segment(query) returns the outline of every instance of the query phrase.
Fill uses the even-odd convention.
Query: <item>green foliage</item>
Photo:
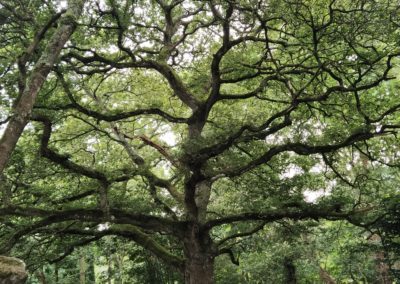
[[[0,180],[0,253],[14,254],[25,260],[31,273],[30,283],[38,283],[43,274],[48,283],[76,283],[84,274],[87,283],[181,283],[194,258],[209,269],[215,260],[215,279],[217,283],[285,283],[295,276],[297,283],[319,283],[324,272],[340,283],[372,283],[382,276],[378,271],[376,258],[383,253],[388,270],[395,270],[399,260],[399,146],[397,132],[400,127],[399,78],[399,4],[392,1],[305,0],[181,1],[106,1],[88,0],[75,31],[41,89],[28,124]],[[0,1],[0,122],[9,119],[26,80],[59,23],[54,17],[61,9],[59,1]],[[35,39],[39,42],[23,65],[22,59]]]

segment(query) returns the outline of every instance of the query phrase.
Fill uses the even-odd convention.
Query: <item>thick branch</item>
[[[166,63],[160,62],[153,60],[145,60],[138,62],[127,61],[123,61],[124,58],[120,58],[119,60],[114,60],[108,59],[100,55],[95,52],[91,52],[94,54],[90,57],[86,57],[75,53],[70,53],[63,58],[68,60],[68,57],[74,58],[89,66],[90,63],[99,62],[109,66],[112,68],[122,69],[129,68],[137,68],[152,69],[158,71],[168,82],[175,95],[185,104],[193,110],[197,110],[200,104],[200,102],[189,92],[181,79],[174,69]],[[105,71],[111,70],[106,68]]]
[[[61,229],[57,231],[53,229],[40,231],[41,232],[49,233],[49,232],[62,235],[92,236],[88,238],[73,244],[67,249],[67,253],[71,253],[75,246],[81,246],[97,240],[105,236],[114,235],[123,237],[133,241],[147,250],[151,252],[156,256],[167,264],[178,270],[183,270],[183,259],[173,254],[147,234],[137,227],[132,225],[112,225],[111,227],[105,230],[99,231],[75,229]],[[66,256],[64,253],[61,257],[54,260],[51,262],[57,262]]]
[[[0,208],[0,216],[38,217],[43,219],[26,228],[27,232],[32,232],[39,228],[45,227],[52,224],[68,221],[76,221],[102,223],[107,222],[111,222],[115,224],[127,224],[134,225],[153,232],[167,232],[179,237],[183,227],[183,223],[166,218],[143,214],[139,214],[118,209],[110,208],[111,221],[105,217],[102,210],[98,209],[70,209],[61,211],[57,210],[50,210],[28,207],[10,206],[5,208]]]
[[[307,155],[329,153],[354,144],[354,143],[367,140],[385,133],[380,132],[373,133],[369,132],[356,132],[349,136],[341,142],[335,144],[319,145],[314,146],[301,143],[290,143],[273,147],[268,150],[265,154],[258,158],[250,162],[246,165],[232,170],[228,170],[220,173],[231,177],[240,175],[246,172],[270,161],[274,157],[283,152],[293,151],[297,154],[302,155]]]
[[[265,222],[261,223],[263,224],[257,226],[252,229],[245,232],[238,233],[230,235],[224,238],[217,242],[217,245],[220,246],[231,239],[240,238],[252,235],[259,231],[263,229],[265,225]]]
[[[232,263],[236,265],[239,265],[239,259],[234,256],[232,249],[227,248],[223,248],[225,249],[222,249],[218,251],[218,255],[227,254],[228,254]]]
[[[237,222],[244,221],[257,221],[272,222],[283,219],[292,219],[296,220],[309,219],[319,219],[323,218],[324,219],[334,220],[347,219],[351,216],[357,212],[337,212],[335,208],[324,208],[320,206],[310,205],[302,208],[290,209],[272,210],[265,212],[256,213],[256,212],[243,213],[220,218],[208,221],[203,227],[204,229],[208,230],[216,226]]]
[[[0,174],[3,172],[24,128],[29,120],[29,118],[38,94],[49,73],[58,57],[63,47],[74,31],[76,26],[76,19],[80,16],[84,2],[83,0],[70,0],[70,6],[65,14],[60,21],[60,25],[51,38],[45,50],[31,72],[30,78],[14,107],[12,111],[13,115],[10,120],[0,141]]]
[[[105,114],[86,108],[78,103],[75,99],[72,93],[68,84],[60,72],[58,72],[58,76],[66,93],[72,104],[67,107],[69,108],[73,108],[86,115],[94,118],[98,120],[104,120],[102,121],[112,122],[124,119],[141,115],[157,115],[165,119],[170,122],[179,123],[188,123],[186,118],[175,117],[157,108],[142,109],[114,114]]]
[[[47,117],[43,116],[34,116],[33,120],[40,121],[43,125],[43,132],[41,141],[40,152],[42,156],[52,161],[73,172],[79,174],[98,180],[104,183],[108,184],[109,182],[107,178],[104,173],[95,170],[75,163],[69,160],[69,157],[59,154],[52,150],[48,148],[48,144],[50,139],[52,128],[52,123]]]

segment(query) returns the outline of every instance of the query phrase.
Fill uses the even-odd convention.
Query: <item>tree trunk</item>
[[[81,256],[79,260],[79,271],[80,279],[79,283],[82,284],[86,284],[86,262],[84,256]]]
[[[116,284],[123,284],[123,262],[123,255],[122,255],[119,253],[117,253],[116,256],[116,263],[118,267],[118,277],[116,279]]]
[[[389,284],[393,283],[393,281],[390,270],[390,267],[387,262],[387,258],[384,251],[383,250],[381,251],[377,251],[374,256],[375,260],[375,265],[377,276],[376,283],[383,284]],[[378,234],[374,234],[370,237],[370,241],[376,244],[381,244],[381,238]]]
[[[336,284],[336,282],[325,269],[320,266],[319,272],[320,278],[322,282],[322,283],[327,284]]]
[[[51,37],[45,50],[35,65],[32,71],[29,75],[29,80],[25,82],[18,99],[12,109],[12,115],[0,141],[0,175],[6,166],[11,155],[31,115],[32,110],[38,94],[53,66],[58,58],[61,51],[65,44],[69,39],[76,27],[75,20],[78,18],[82,11],[84,0],[70,0],[68,10],[60,21],[60,25]],[[26,56],[30,56],[28,50]],[[35,51],[33,49],[31,53]]]
[[[214,267],[215,249],[211,239],[207,233],[203,232],[199,232],[198,225],[194,223],[188,232],[184,242],[185,244],[184,250],[186,261],[185,259],[184,278],[186,284],[210,284],[214,283]]]
[[[107,282],[108,284],[112,284],[113,273],[112,260],[112,256],[110,253],[107,257],[108,262],[107,273]]]
[[[293,259],[291,258],[285,258],[284,262],[286,278],[286,283],[289,284],[295,284],[297,283],[296,272],[296,268],[293,262]]]
[[[387,263],[385,253],[382,251],[380,251],[376,253],[375,252],[376,269],[378,277],[377,282],[377,283],[382,284],[389,284],[393,283],[393,280],[391,276],[390,267]]]
[[[87,282],[91,284],[95,284],[96,282],[95,271],[94,256],[92,251],[90,251],[89,253],[88,251],[89,257],[85,260],[87,260],[87,269],[86,276]]]
[[[185,284],[210,284],[214,283],[214,256],[204,253],[197,252],[192,254],[191,259],[188,259],[185,264]]]
[[[58,284],[59,282],[59,270],[58,265],[56,262],[54,265],[55,282],[55,284]]]
[[[43,268],[41,268],[37,273],[37,279],[38,279],[40,284],[47,284],[47,282],[45,274],[43,270]]]

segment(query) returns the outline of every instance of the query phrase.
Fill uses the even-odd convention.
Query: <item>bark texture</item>
[[[186,284],[210,284],[214,283],[214,256],[207,252],[203,251],[199,251],[194,249],[190,253],[187,257],[188,257],[185,263],[185,271],[184,275]]]
[[[184,241],[185,247],[185,261],[184,276],[186,284],[209,284],[214,283],[214,266],[215,250],[214,245],[212,241],[207,232],[203,232],[199,231],[199,227],[196,223],[190,226]]]
[[[74,31],[76,26],[76,20],[80,15],[83,8],[84,0],[70,0],[67,12],[61,17],[59,26],[51,38],[46,48],[30,73],[26,81],[20,89],[20,95],[12,110],[11,117],[0,141],[0,175],[6,166],[11,155],[28,121],[38,94],[48,75],[59,56],[63,47]],[[19,59],[20,70],[25,70],[27,59],[31,54],[25,54]],[[33,52],[35,48],[32,50],[27,49],[27,53]],[[26,77],[22,73],[21,76]]]

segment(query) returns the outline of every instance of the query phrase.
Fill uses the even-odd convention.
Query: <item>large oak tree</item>
[[[9,166],[4,173],[0,214],[4,221],[0,228],[3,253],[7,253],[18,243],[32,236],[39,240],[62,239],[69,253],[74,246],[82,246],[108,235],[114,235],[134,241],[183,274],[186,283],[214,283],[214,258],[226,253],[237,263],[233,248],[241,238],[256,233],[269,223],[285,219],[301,220],[310,219],[348,220],[363,225],[362,217],[376,210],[360,190],[362,175],[347,168],[348,163],[364,165],[369,161],[393,167],[398,160],[396,134],[399,124],[400,101],[397,94],[396,67],[400,53],[399,6],[395,1],[295,0],[195,1],[191,0],[123,1],[92,1],[87,2],[74,34],[61,51],[60,60],[56,61],[57,53],[50,50],[53,40],[60,50],[65,43],[56,37],[64,25],[61,21],[48,43],[33,48],[31,56],[54,57],[46,71],[50,73],[42,88],[36,88],[38,96],[32,113],[9,112],[9,126],[20,114],[32,121],[14,153]],[[17,43],[11,39],[0,48],[3,83],[2,104],[12,99],[19,86],[21,98],[30,90],[29,83],[38,71],[41,82],[46,78],[37,67],[18,66],[6,55]],[[1,12],[14,13],[4,27],[11,35],[18,34],[19,15],[25,1],[21,1],[21,7],[13,10],[3,5]],[[331,194],[319,202],[307,202],[307,195],[322,188]],[[47,255],[50,262],[65,257],[55,252]],[[22,32],[35,43],[36,38],[21,25]],[[49,3],[39,1],[38,11],[45,9]],[[56,23],[58,15],[55,11],[48,24]],[[21,74],[28,71],[34,76],[25,80]],[[16,133],[6,132],[1,143]],[[45,19],[38,12],[36,21],[49,21]],[[303,178],[294,182],[290,177],[295,175]],[[74,26],[69,26],[68,35],[72,33]]]

